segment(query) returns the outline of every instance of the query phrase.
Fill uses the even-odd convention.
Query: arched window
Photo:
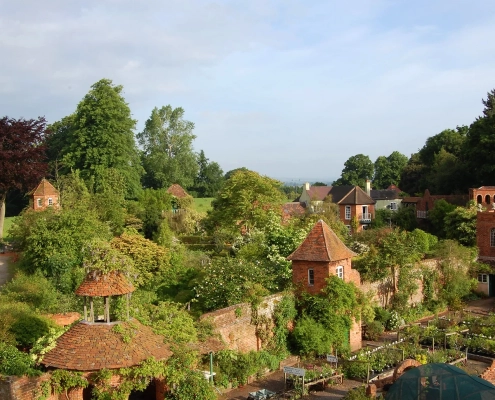
[[[485,198],[485,202],[486,204],[490,204],[490,195],[486,195]]]
[[[495,228],[492,228],[490,232],[490,245],[491,247],[495,247]]]
[[[482,197],[483,196],[479,195],[477,197],[477,204],[482,204]]]

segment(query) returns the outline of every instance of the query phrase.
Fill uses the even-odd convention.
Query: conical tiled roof
[[[328,226],[328,225],[321,220],[319,220],[302,243],[287,259],[290,260],[313,261],[329,262],[342,260],[356,256],[356,254],[349,249],[345,245]]]
[[[76,294],[81,296],[100,297],[122,295],[133,292],[136,288],[131,284],[123,273],[119,271],[114,271],[104,274],[94,271],[89,273],[88,273],[85,279],[75,292]]]
[[[89,371],[99,370],[105,368],[114,369],[134,366],[150,357],[160,360],[169,358],[172,354],[162,336],[154,334],[151,328],[140,324],[136,319],[128,322],[117,323],[125,334],[116,331],[116,323],[91,323],[83,321],[74,326],[57,339],[56,347],[48,352],[41,362],[47,367],[53,367],[66,370]],[[124,334],[129,337],[130,341],[124,341]]]

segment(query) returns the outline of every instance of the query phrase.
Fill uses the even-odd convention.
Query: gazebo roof
[[[135,290],[134,286],[130,283],[125,275],[119,271],[114,271],[104,274],[94,271],[88,273],[85,279],[75,292],[79,296],[102,297],[109,296],[122,295],[133,292]]]
[[[160,360],[169,358],[172,354],[168,345],[164,343],[163,337],[154,334],[151,328],[141,324],[136,320],[126,322],[105,324],[99,323],[90,323],[83,321],[74,326],[57,339],[56,347],[48,352],[41,362],[47,367],[54,367],[60,369],[82,371],[93,371],[105,368],[112,369],[134,366],[151,357]],[[117,324],[121,327],[124,333],[117,332],[114,328]],[[130,338],[130,342],[124,342],[124,334]]]
[[[36,188],[32,190],[29,194],[36,196],[40,196],[57,195],[59,194],[57,190],[49,181],[44,178],[43,178]]]
[[[287,259],[290,260],[328,262],[337,261],[354,257],[356,254],[348,248],[345,245],[329,227],[326,223],[321,220],[319,220],[302,243]]]

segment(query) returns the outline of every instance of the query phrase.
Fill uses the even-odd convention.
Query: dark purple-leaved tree
[[[5,215],[5,200],[8,192],[13,189],[19,189],[25,191],[32,190],[45,174],[47,170],[45,139],[48,134],[46,127],[46,121],[44,117],[28,120],[22,119],[15,119],[3,116],[0,120],[0,239],[3,239],[3,231]]]

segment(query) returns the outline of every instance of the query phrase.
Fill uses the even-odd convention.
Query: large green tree
[[[378,157],[374,164],[374,175],[373,184],[376,189],[385,189],[391,185],[399,185],[401,174],[408,161],[407,157],[398,151],[393,151],[388,157],[382,156]]]
[[[345,163],[340,178],[333,183],[334,186],[347,185],[354,185],[359,186],[364,189],[366,184],[366,180],[372,178],[374,173],[374,167],[373,163],[368,156],[362,154],[358,154],[350,157]]]
[[[25,191],[33,189],[46,172],[48,165],[46,162],[46,149],[44,145],[47,136],[45,119],[41,117],[36,120],[13,119],[6,117],[0,118],[0,240],[3,236],[3,232],[5,213],[5,201],[8,192],[17,189]]]
[[[217,162],[210,162],[208,158],[207,159],[204,152],[202,149],[198,156],[199,171],[197,176],[194,181],[194,185],[192,190],[196,192],[196,197],[203,198],[214,197],[223,185],[224,181],[223,171],[222,170]]]
[[[285,199],[285,195],[280,191],[281,182],[259,174],[252,171],[244,171],[240,170],[235,173],[227,180],[215,199],[212,203],[212,209],[209,213],[208,218],[208,224],[210,228],[223,228],[240,231],[243,226],[248,230],[255,227],[263,226],[269,216],[269,210],[279,206]]]
[[[113,168],[121,173],[125,183],[126,196],[130,198],[136,198],[141,189],[140,181],[143,170],[140,163],[139,154],[134,138],[133,130],[137,122],[132,118],[130,109],[122,94],[123,87],[119,85],[114,85],[110,79],[102,79],[91,86],[91,90],[85,96],[78,105],[75,113],[50,126],[55,135],[50,143],[52,162],[62,166],[62,171],[67,172],[71,169],[80,170],[83,178],[93,184],[98,185],[106,168]]]
[[[144,181],[145,187],[158,188],[165,188],[175,183],[187,188],[193,186],[194,180],[198,173],[197,157],[193,150],[192,142],[196,137],[193,133],[194,123],[183,119],[185,111],[179,107],[175,109],[168,105],[163,107],[153,109],[150,118],[146,121],[144,130],[137,135],[140,144],[143,148],[143,165],[146,172]]]

